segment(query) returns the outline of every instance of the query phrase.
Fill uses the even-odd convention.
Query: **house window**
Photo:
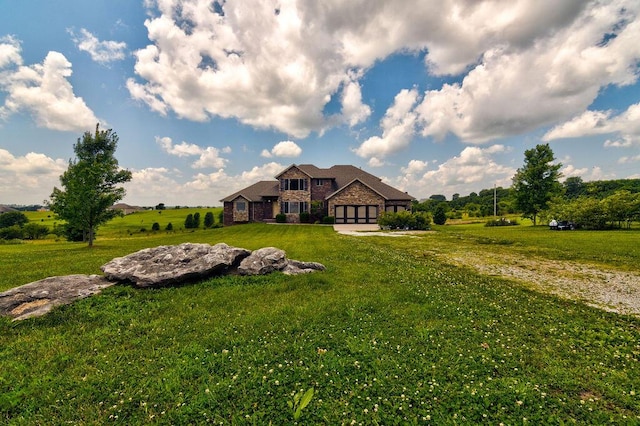
[[[307,179],[283,179],[281,182],[282,189],[283,191],[292,190],[307,190]]]
[[[324,184],[324,180],[322,179],[315,179],[315,182],[316,186],[323,186]]]
[[[244,201],[237,201],[236,204],[236,211],[238,211],[242,212],[246,211],[246,202]]]
[[[299,213],[308,212],[308,202],[300,202],[294,201],[296,202],[281,202],[281,212],[287,214],[294,214]]]

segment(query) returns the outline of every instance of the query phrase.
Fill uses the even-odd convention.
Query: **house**
[[[141,208],[143,207],[133,206],[123,203],[119,203],[110,207],[109,209],[114,210],[121,210],[124,215],[128,215],[139,211],[143,211],[145,209]]]
[[[12,212],[19,211],[11,207],[3,205],[0,205],[0,214],[1,214],[9,212]]]
[[[413,197],[382,182],[380,178],[351,165],[337,165],[324,169],[309,164],[295,165],[290,166],[275,177],[276,181],[260,181],[222,199],[224,206],[224,218],[223,222],[225,226],[247,222],[272,221],[280,213],[285,214],[288,222],[300,222],[300,213],[310,212],[312,205],[320,207],[325,216],[333,216],[336,223],[350,223],[359,224],[376,223],[381,212],[410,210]]]

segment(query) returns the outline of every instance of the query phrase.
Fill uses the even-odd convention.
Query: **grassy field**
[[[301,424],[543,424],[637,424],[640,420],[640,321],[526,290],[518,284],[441,263],[423,254],[435,246],[480,245],[499,254],[501,250],[631,269],[638,263],[639,232],[551,232],[541,227],[484,228],[480,225],[445,226],[418,238],[356,237],[337,235],[330,227],[257,224],[192,232],[135,233],[137,216],[126,226],[101,229],[94,250],[75,243],[45,241],[16,245],[0,245],[2,290],[53,274],[98,273],[101,263],[144,247],[185,242],[226,243],[251,249],[272,245],[284,249],[290,258],[323,262],[328,271],[304,276],[226,277],[180,287],[154,290],[137,290],[127,286],[115,286],[99,295],[56,310],[47,316],[15,323],[0,318],[0,419],[7,424],[201,424],[292,424],[298,395],[312,388],[315,393],[297,421]]]

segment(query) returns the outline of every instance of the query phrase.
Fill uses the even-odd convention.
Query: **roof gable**
[[[399,190],[385,183],[379,178],[357,167],[349,165],[336,165],[329,169],[335,177],[336,183],[338,189],[336,192],[349,185],[352,181],[356,179],[367,186],[387,200],[403,200],[410,201],[415,198],[404,192]]]
[[[243,189],[220,200],[222,202],[230,202],[241,196],[251,202],[261,201],[265,197],[279,197],[279,181],[260,181],[252,185]]]
[[[313,174],[313,170],[308,166],[312,166],[311,167],[319,170],[317,167],[309,165],[301,165],[299,166],[295,164],[292,164],[292,165],[288,167],[280,173],[274,177],[278,179],[284,174],[290,170],[295,168],[296,169],[307,175],[311,178],[313,178],[316,176],[312,176],[309,172],[310,170]]]
[[[382,197],[383,198],[388,199],[385,196],[369,185],[358,178],[356,178],[352,180],[352,181],[345,185],[341,187],[337,190],[331,194],[329,194],[326,198],[327,200],[335,196],[341,192],[342,192],[351,186],[356,182],[360,183]]]

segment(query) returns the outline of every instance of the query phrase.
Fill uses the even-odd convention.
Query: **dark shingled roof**
[[[319,169],[314,166],[310,166],[319,170],[318,176],[311,176],[314,178],[331,178],[335,179],[336,187],[336,192],[338,192],[356,179],[368,186],[375,191],[388,200],[412,200],[415,198],[383,182],[380,178],[352,165],[335,165],[328,169]],[[307,170],[308,165],[301,165],[297,167],[309,174]]]
[[[226,202],[230,202],[241,196],[251,202],[262,201],[263,197],[279,197],[279,181],[260,181],[235,193],[226,197],[219,201]]]
[[[387,200],[413,200],[414,198],[406,193],[386,184],[379,178],[352,165],[335,165],[325,170],[314,165],[308,164],[297,165],[293,164],[276,176],[278,178],[289,169],[295,167],[313,179],[330,179],[334,181],[334,186],[335,190],[332,195],[339,192],[355,180],[358,180],[369,187]],[[262,181],[239,191],[221,200],[223,202],[231,202],[240,195],[250,201],[261,201],[263,197],[278,197],[279,181]]]

